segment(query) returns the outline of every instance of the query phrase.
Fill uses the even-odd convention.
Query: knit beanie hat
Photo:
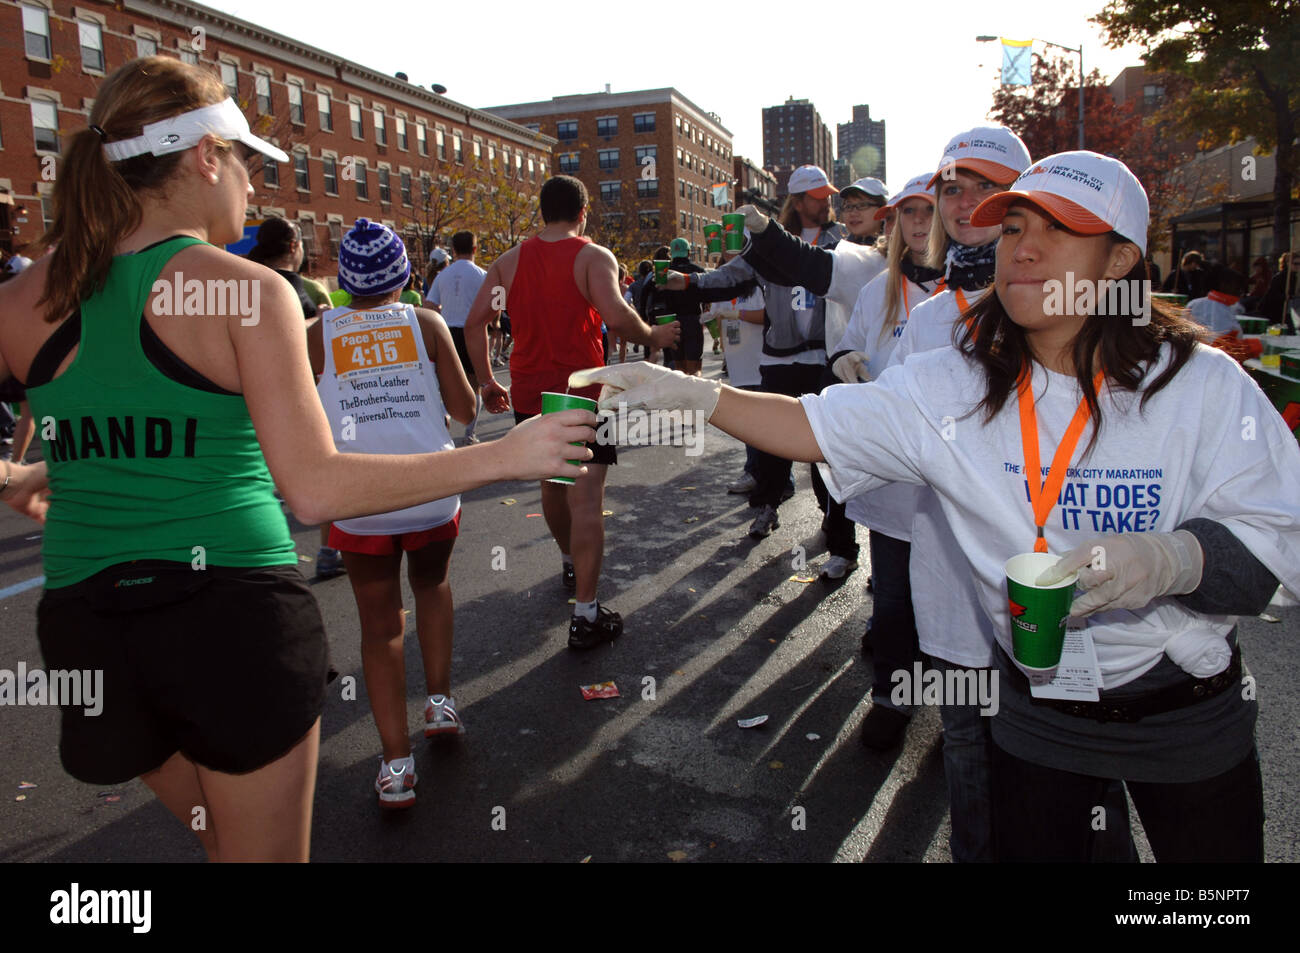
[[[340,288],[355,296],[381,295],[405,287],[410,273],[410,264],[403,242],[390,228],[359,217],[354,227],[343,237],[338,256],[338,276]]]

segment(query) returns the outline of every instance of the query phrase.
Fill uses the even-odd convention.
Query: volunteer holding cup
[[[972,568],[980,602],[996,633],[1002,692],[994,722],[993,801],[996,858],[1007,860],[1086,860],[1094,837],[1094,811],[1109,779],[1124,779],[1158,861],[1259,861],[1263,859],[1262,788],[1253,732],[1258,705],[1244,696],[1234,616],[1261,612],[1279,583],[1300,592],[1300,488],[1278,476],[1300,468],[1300,449],[1271,405],[1230,357],[1196,342],[1196,327],[1171,313],[1147,310],[1145,296],[1103,315],[1084,294],[1062,310],[1057,282],[1100,288],[1102,280],[1141,281],[1149,208],[1143,186],[1121,162],[1094,153],[1070,151],[1035,162],[1005,192],[985,200],[970,217],[974,226],[1000,225],[994,292],[975,304],[957,346],[920,353],[868,384],[838,386],[798,399],[740,392],[655,368],[630,366],[590,372],[631,406],[702,408],[714,425],[773,454],[823,463],[828,487],[842,499],[890,480],[931,485]],[[1014,661],[1004,565],[1012,555],[1042,549],[1067,555],[1036,583],[1047,586],[1077,570],[1082,589],[1071,610],[1095,651],[1101,681],[1098,702],[1035,699]]]

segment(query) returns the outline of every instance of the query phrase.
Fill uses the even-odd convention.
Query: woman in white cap
[[[309,524],[413,506],[504,478],[525,479],[577,473],[567,441],[592,439],[594,416],[573,413],[511,432],[515,444],[396,456],[338,453],[308,365],[301,306],[289,285],[267,267],[228,254],[218,246],[240,238],[251,188],[246,162],[255,154],[287,162],[284,152],[253,135],[239,108],[212,72],[165,57],[148,57],[119,67],[97,90],[88,128],[65,135],[52,227],[42,241],[55,250],[0,289],[0,379],[12,372],[27,386],[33,414],[54,424],[41,434],[45,462],[32,466],[0,465],[0,500],[45,522],[42,551],[46,583],[37,612],[37,634],[48,669],[102,671],[106,704],[98,712],[62,705],[60,753],[66,771],[89,784],[118,784],[139,776],[188,829],[202,813],[196,832],[212,860],[307,860],[328,651],[320,613],[297,568],[298,556],[274,490],[277,485],[299,518]]]
[[[887,751],[900,741],[913,705],[891,701],[891,673],[909,669],[920,658],[909,573],[911,526],[920,487],[906,484],[891,484],[852,498],[845,505],[847,516],[868,528],[873,578],[872,614],[863,637],[863,648],[873,656],[872,706],[864,722],[861,738],[866,747]],[[863,287],[831,365],[838,380],[850,383],[873,380],[887,367],[912,310],[939,290],[942,272],[924,265],[935,202],[928,186],[931,173],[914,178],[874,214],[880,222],[892,215],[894,222],[887,244],[888,269]]]
[[[977,582],[980,606],[996,633],[1001,695],[994,718],[993,794],[996,858],[1006,860],[1088,860],[1098,836],[1097,810],[1110,779],[1124,779],[1158,861],[1263,861],[1263,811],[1253,692],[1244,692],[1234,616],[1261,612],[1278,585],[1300,592],[1300,488],[1280,475],[1300,470],[1300,449],[1267,399],[1229,356],[1198,342],[1196,326],[1150,302],[1143,279],[1149,206],[1142,185],[1121,162],[1094,153],[1073,151],[1038,161],[1019,177],[1013,190],[985,201],[969,217],[975,227],[1001,226],[994,292],[973,306],[955,348],[938,348],[885,371],[878,381],[800,398],[750,394],[653,368],[621,367],[592,372],[630,406],[698,408],[721,430],[796,459],[825,462],[828,485],[842,498],[887,481],[925,483],[934,489]],[[1098,701],[1068,701],[1032,691],[1013,653],[1004,562],[1030,550],[1066,554],[1036,582],[1048,586],[1077,570],[1080,589],[1071,609],[1080,643],[1095,652]]]

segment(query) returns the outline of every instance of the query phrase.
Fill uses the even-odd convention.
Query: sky
[[[205,5],[386,73],[404,72],[419,85],[442,84],[451,99],[479,108],[603,90],[607,83],[614,92],[673,86],[702,109],[716,113],[733,135],[733,152],[762,164],[761,109],[792,97],[812,101],[835,140],[835,123],[850,121],[854,104],[869,104],[871,119],[887,121],[887,184],[896,191],[911,177],[936,168],[947,140],[971,126],[986,124],[1001,61],[1001,44],[975,42],[977,34],[1047,40],[1070,47],[1084,46],[1084,70],[1100,69],[1109,82],[1123,67],[1140,64],[1141,48],[1107,49],[1099,28],[1087,20],[1103,8],[1105,0],[1054,0],[1030,5],[1023,0],[988,0],[982,3],[932,2],[922,18],[911,3],[776,3],[758,0],[702,5],[576,0],[566,4],[493,0],[429,4],[407,0],[312,0],[307,4],[285,0],[204,0]]]

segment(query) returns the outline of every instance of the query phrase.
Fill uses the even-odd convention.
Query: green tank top
[[[243,397],[206,392],[170,380],[147,359],[140,338],[140,322],[155,281],[177,251],[201,241],[182,237],[114,259],[104,288],[81,304],[82,325],[79,352],[62,376],[26,391],[44,449],[52,495],[42,546],[46,589],[70,586],[116,564],[143,559],[172,560],[200,566],[261,567],[296,564],[297,556]],[[191,320],[223,320],[216,317],[196,317]]]

